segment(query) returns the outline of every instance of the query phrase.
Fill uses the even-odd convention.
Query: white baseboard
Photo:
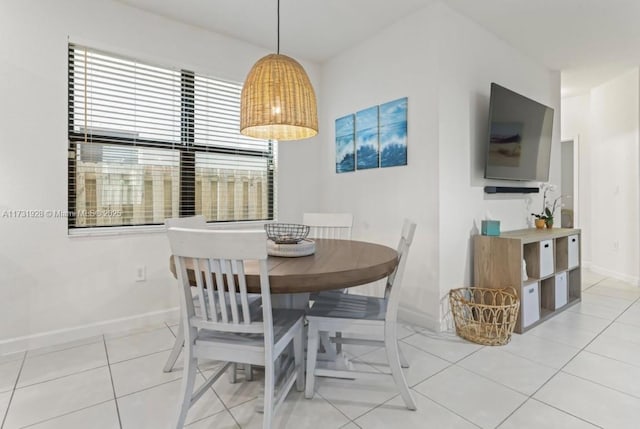
[[[106,334],[134,330],[160,324],[166,320],[172,318],[179,316],[179,307],[157,311],[139,315],[105,321],[90,324],[71,328],[49,331],[21,337],[12,338],[0,341],[0,356],[3,355],[13,353],[75,341],[90,337]]]
[[[626,274],[607,269],[590,263],[588,269],[594,273],[609,277],[629,283],[630,283],[640,288],[640,278],[635,276],[631,276]]]
[[[441,331],[441,322],[423,311],[406,306],[400,305],[398,312],[398,317],[401,321],[412,325],[426,328],[437,332]]]

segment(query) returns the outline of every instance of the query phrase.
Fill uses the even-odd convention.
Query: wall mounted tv
[[[489,122],[489,132],[486,155],[485,178],[520,181],[548,181],[553,125],[554,110],[551,108],[492,82],[491,87]]]

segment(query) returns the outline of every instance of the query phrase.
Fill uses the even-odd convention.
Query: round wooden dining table
[[[398,255],[395,249],[379,244],[350,240],[326,239],[314,239],[316,246],[316,250],[314,254],[302,257],[281,257],[269,256],[267,260],[270,287],[272,294],[300,294],[352,287],[373,282],[386,277],[393,272],[397,264]],[[245,274],[248,292],[253,293],[260,293],[260,281],[257,261],[245,261]],[[195,286],[195,278],[193,270],[188,270],[189,279]],[[170,269],[174,276],[176,275],[174,262],[171,257]]]

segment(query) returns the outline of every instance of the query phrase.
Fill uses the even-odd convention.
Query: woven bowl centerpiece
[[[297,224],[275,223],[271,223],[269,224],[265,224],[265,228],[268,238],[277,244],[295,244],[300,242],[306,238],[309,233],[310,227],[306,225]]]
[[[309,233],[310,227],[305,225],[295,224],[272,223],[270,224],[265,224],[265,229],[268,237],[267,244],[267,253],[272,256],[287,257],[298,257],[307,256],[315,253],[315,242],[306,238]]]

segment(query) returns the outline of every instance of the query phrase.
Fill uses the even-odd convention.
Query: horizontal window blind
[[[240,100],[241,84],[199,75],[191,71],[159,67],[75,44],[69,44],[69,228],[76,228],[160,224],[165,218],[201,214],[211,221],[269,220],[274,218],[276,187],[276,142],[248,138],[239,133]]]

